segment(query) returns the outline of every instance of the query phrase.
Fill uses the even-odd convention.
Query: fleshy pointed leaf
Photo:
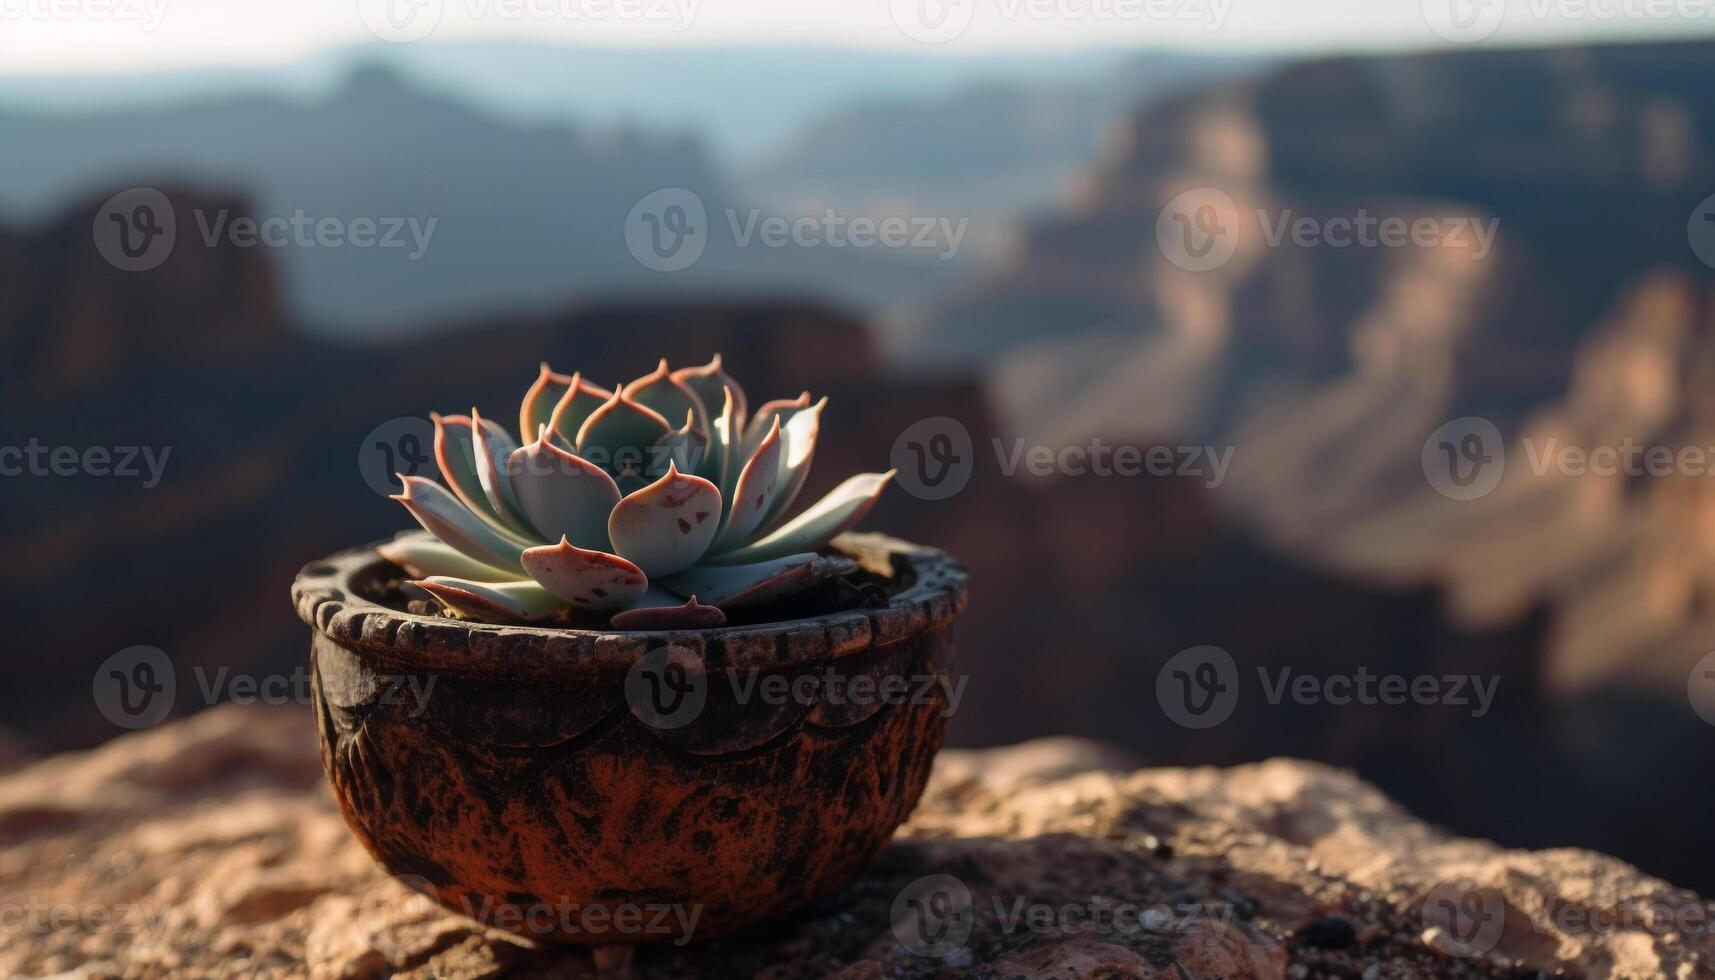
[[[607,528],[609,515],[621,498],[620,490],[605,470],[556,445],[545,425],[534,443],[513,453],[509,463],[511,486],[521,512],[542,538],[549,541],[565,538],[579,547],[606,551],[610,546]]]
[[[648,475],[657,476],[665,473],[669,465],[676,467],[679,471],[702,476],[709,448],[707,436],[694,426],[694,421],[688,412],[685,426],[664,435],[656,443]]]
[[[862,474],[849,478],[820,501],[774,531],[746,546],[706,558],[704,563],[723,565],[744,564],[773,559],[801,552],[820,550],[833,537],[855,525],[872,507],[896,472],[891,470],[884,474]]]
[[[695,393],[703,403],[707,414],[712,422],[723,405],[726,391],[730,391],[733,399],[733,415],[736,425],[735,432],[742,432],[748,409],[745,393],[739,383],[724,371],[721,355],[717,353],[709,364],[699,367],[683,368],[673,372],[673,378]]]
[[[796,399],[777,399],[763,404],[742,429],[743,435],[740,446],[740,459],[749,459],[777,419],[784,426],[795,412],[808,409],[811,404],[809,392],[805,390]]]
[[[560,400],[553,408],[549,421],[549,427],[567,446],[576,447],[579,430],[588,417],[612,397],[612,393],[589,382],[576,372]],[[532,430],[522,438],[530,438],[536,430]]]
[[[613,615],[610,621],[613,628],[625,630],[650,630],[703,629],[721,626],[726,622],[725,612],[715,606],[701,603],[694,595],[687,600],[652,585],[631,607]]]
[[[482,486],[477,466],[474,435],[475,425],[469,416],[443,416],[433,412],[430,417],[435,429],[434,449],[438,466],[447,485],[455,496],[477,515],[492,523],[501,523]]]
[[[694,475],[682,474],[670,463],[668,473],[659,480],[627,496],[613,509],[606,528],[615,552],[638,566],[650,577],[667,575],[695,565],[707,551],[718,532],[722,507],[719,491],[712,483]]]
[[[625,608],[645,592],[648,582],[643,571],[626,559],[604,552],[578,548],[563,538],[559,544],[530,548],[522,553],[522,567],[535,581],[576,609],[592,611],[604,611]]]
[[[513,453],[519,448],[503,427],[493,421],[482,418],[476,409],[472,408],[470,417],[473,422],[473,430],[481,436],[474,445],[477,474],[490,510],[507,530],[528,537],[532,532],[514,496],[509,475],[506,471]]]
[[[410,583],[426,590],[443,607],[467,617],[489,622],[528,621],[540,619],[566,609],[566,603],[532,580],[518,580],[497,583],[472,581],[449,576],[435,576]]]
[[[782,450],[779,463],[781,480],[758,531],[769,532],[783,522],[792,504],[798,496],[808,476],[819,434],[820,417],[827,404],[828,399],[824,398],[806,409],[793,411],[790,418],[783,423],[781,430]]]
[[[780,482],[780,464],[782,445],[777,420],[772,425],[737,478],[731,498],[727,503],[726,513],[716,544],[718,550],[731,550],[747,542],[766,516]]]
[[[604,468],[618,481],[623,492],[629,492],[625,478],[639,478],[649,462],[652,448],[671,428],[662,416],[632,400],[623,385],[617,388],[613,396],[586,419],[579,431],[576,443],[578,454]]]
[[[724,608],[741,608],[778,600],[855,569],[856,563],[849,559],[825,558],[813,553],[803,553],[751,564],[724,566],[702,565],[663,579],[660,583],[679,595],[697,595],[710,604]]]
[[[636,403],[652,410],[671,423],[690,414],[692,427],[699,432],[706,432],[709,422],[709,411],[696,393],[674,377],[668,368],[668,361],[663,357],[655,371],[625,386],[626,392]]]
[[[722,411],[711,422],[707,465],[701,474],[716,484],[720,488],[724,500],[730,499],[732,488],[738,477],[738,468],[734,463],[740,431],[735,399],[742,397],[733,390],[729,389],[723,392]]]
[[[384,558],[403,568],[413,578],[423,579],[433,576],[449,576],[481,582],[496,582],[517,580],[519,573],[481,563],[448,546],[425,532],[403,532],[392,541],[378,546],[376,550]]]
[[[536,379],[523,398],[520,409],[518,440],[524,444],[535,439],[541,427],[550,423],[556,407],[576,380],[576,375],[563,375],[554,373],[546,362],[542,362]]]
[[[519,558],[527,544],[479,517],[444,488],[422,477],[401,476],[404,486],[403,492],[393,497],[404,505],[423,527],[442,542],[481,563],[518,572],[524,570]]]

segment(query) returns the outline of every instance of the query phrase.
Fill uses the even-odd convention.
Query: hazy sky
[[[1428,47],[1455,43],[1505,45],[1554,40],[1715,34],[1715,0],[0,0],[0,73],[30,74],[286,62],[325,47],[377,39],[400,42],[509,37],[588,44],[662,46],[752,43],[836,45],[960,52],[1126,45],[1294,50]]]

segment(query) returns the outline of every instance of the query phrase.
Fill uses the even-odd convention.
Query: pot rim
[[[947,552],[879,534],[843,534],[832,543],[839,550],[905,563],[914,580],[880,607],[851,609],[774,623],[700,629],[624,631],[475,623],[396,610],[362,596],[355,584],[389,563],[374,550],[380,542],[349,549],[303,567],[293,582],[292,598],[299,617],[314,630],[372,664],[406,670],[425,670],[486,680],[522,679],[601,683],[617,682],[649,651],[669,644],[692,649],[710,665],[765,669],[787,668],[840,658],[948,626],[968,603],[968,574]]]

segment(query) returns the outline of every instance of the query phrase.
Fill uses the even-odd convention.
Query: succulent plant
[[[826,398],[812,404],[808,393],[749,411],[744,390],[724,371],[719,354],[706,366],[670,370],[664,358],[655,371],[609,392],[575,375],[556,374],[545,364],[522,400],[518,442],[502,426],[472,410],[468,416],[434,416],[435,456],[446,485],[418,476],[401,476],[404,491],[395,496],[428,533],[407,532],[378,549],[451,615],[487,621],[579,620],[604,615],[616,629],[702,627],[724,624],[727,610],[780,600],[854,568],[852,561],[818,553],[831,539],[865,516],[894,473],[852,476],[820,501],[789,516],[810,468]]]

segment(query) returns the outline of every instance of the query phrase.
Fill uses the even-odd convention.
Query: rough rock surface
[[[1464,977],[1715,978],[1710,904],[1605,856],[1579,851],[1516,852],[1434,831],[1347,773],[1284,759],[1235,768],[1120,771],[1123,761],[1087,744],[1059,740],[994,751],[944,753],[921,808],[878,864],[842,894],[787,920],[707,946],[642,950],[629,967],[644,977],[924,977],[1351,978]],[[412,895],[380,871],[345,830],[323,785],[311,722],[303,709],[224,708],[116,741],[91,752],[50,758],[0,778],[0,977],[581,977],[598,975],[589,951],[543,946],[480,927]],[[913,900],[935,898],[924,906],[935,919],[913,919]]]

